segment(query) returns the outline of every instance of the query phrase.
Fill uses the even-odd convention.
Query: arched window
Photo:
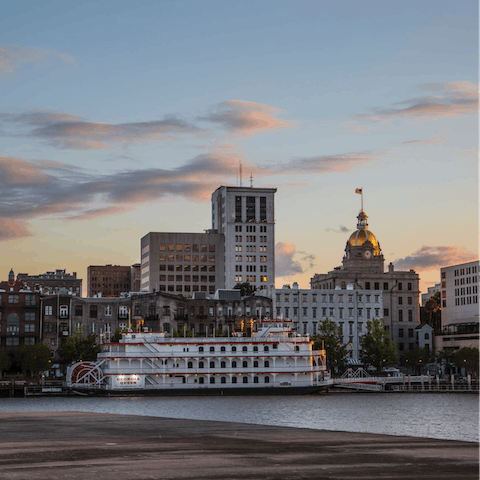
[[[243,352],[247,352],[248,351],[247,346],[244,346],[242,349]]]
[[[223,345],[221,348],[221,352],[225,352],[226,350],[226,349]]]
[[[254,378],[254,383],[259,383],[259,379],[256,375]]]
[[[232,346],[231,350],[232,352],[236,352],[237,350],[236,346]]]
[[[248,377],[246,376],[243,377],[243,382],[244,384],[248,383]]]
[[[269,347],[268,346],[264,346],[264,352],[268,352],[269,351]]]
[[[237,368],[237,362],[236,361],[232,361],[232,368]]]
[[[211,346],[213,347],[210,347],[210,352],[214,352],[215,351],[215,347]]]
[[[237,377],[233,377],[232,380],[232,384],[236,384],[237,382]]]
[[[429,333],[425,333],[425,334],[424,338],[427,339],[429,339]]]
[[[254,367],[258,367],[258,361],[254,361]]]
[[[189,361],[188,363],[188,367],[189,369],[193,368],[193,362]]]
[[[215,377],[211,376],[213,377],[210,377],[210,384],[214,384],[215,382]]]
[[[223,361],[221,363],[221,368],[226,368],[226,363],[227,362]]]
[[[199,368],[204,368],[204,363],[205,362],[201,361],[199,363]]]
[[[254,346],[253,349],[254,352],[258,352],[258,346]]]
[[[205,378],[201,377],[199,379],[199,384],[204,384],[204,379]]]
[[[299,346],[295,346],[295,351],[299,351],[300,349],[300,347]]]
[[[269,361],[267,359],[264,363],[264,367],[267,367],[268,369],[269,365]]]
[[[264,383],[269,383],[270,382],[270,378],[268,376],[264,378]]]
[[[226,377],[221,377],[221,382],[222,384],[226,384]]]
[[[202,347],[199,347],[199,352],[204,352],[204,347],[200,346]]]
[[[248,366],[247,362],[248,361],[243,361],[243,368],[247,368],[247,364]]]
[[[215,368],[215,362],[214,361],[210,361],[210,365],[209,363],[211,369],[214,368]]]

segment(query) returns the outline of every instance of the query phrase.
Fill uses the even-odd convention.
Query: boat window
[[[258,367],[258,361],[254,361],[254,367]]]
[[[243,361],[243,368],[247,368],[247,361]]]
[[[215,382],[215,377],[210,377],[210,384],[214,384]]]
[[[295,351],[299,351],[300,349],[300,347],[299,346],[295,346]]]
[[[191,368],[193,368],[193,362],[189,361],[191,362],[188,362],[188,366],[189,370]]]
[[[232,361],[232,368],[236,368],[237,366],[237,362],[236,361]]]
[[[233,377],[232,379],[232,383],[235,384],[237,383],[237,377]]]
[[[248,377],[246,376],[243,377],[243,382],[244,384],[248,383]]]
[[[226,368],[226,363],[227,362],[223,361],[221,363],[221,368]]]
[[[265,383],[269,383],[270,380],[269,377],[265,377],[264,380]]]
[[[237,350],[236,346],[232,346],[232,347],[231,351],[234,352],[238,351]]]
[[[268,360],[264,362],[264,367],[269,367],[269,361]]]
[[[213,361],[211,361],[209,365],[210,365],[210,368],[215,368],[215,362]]]
[[[199,379],[199,384],[204,384],[204,379],[205,378],[201,377]]]
[[[267,352],[269,351],[269,347],[268,346],[264,346],[264,351]]]
[[[221,352],[225,352],[226,350],[226,349],[223,345],[221,348]]]
[[[277,349],[278,348],[278,344],[273,344],[272,347],[273,349]]]
[[[226,384],[226,377],[221,377],[221,382],[222,384]]]
[[[199,352],[204,352],[204,347],[199,347]]]
[[[210,346],[210,352],[214,352],[215,350],[216,349],[212,346],[211,348]]]
[[[254,378],[254,383],[259,383],[259,379],[256,375]]]
[[[258,352],[258,346],[254,346],[253,349],[254,352]]]
[[[248,350],[246,346],[245,346],[241,349],[245,352]]]
[[[205,362],[201,361],[199,363],[199,368],[204,368],[204,363]]]

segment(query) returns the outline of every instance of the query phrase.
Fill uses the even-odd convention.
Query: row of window
[[[34,322],[36,318],[36,313],[34,312],[25,312],[24,314],[24,318],[26,322]],[[7,316],[7,321],[14,319],[19,322],[20,318],[18,314],[16,313],[12,313]],[[2,321],[2,312],[0,312],[0,321]]]
[[[216,259],[215,255],[169,255],[159,254],[159,262],[176,262],[174,261],[181,262],[210,262],[215,263]]]
[[[259,246],[259,252],[262,253],[267,253],[267,246]],[[242,252],[243,250],[243,246],[241,245],[235,245],[235,252]],[[247,252],[253,252],[257,250],[250,248],[247,246],[246,249]]]
[[[408,329],[408,336],[409,338],[413,338],[414,336],[414,330],[415,329],[412,328]],[[405,329],[401,328],[399,330],[399,336],[400,338],[404,337],[404,330]]]
[[[474,286],[472,287],[463,287],[455,289],[455,296],[469,295],[478,293],[478,286]]]
[[[476,295],[474,296],[465,297],[457,298],[455,300],[455,306],[465,305],[478,304],[478,296]],[[444,306],[446,306],[446,301],[445,304]]]
[[[249,368],[247,359],[242,362],[242,367],[238,367],[240,362],[233,360],[232,359],[230,368]],[[198,368],[201,369],[205,368],[205,361],[198,361]],[[217,368],[214,361],[209,361],[209,369],[213,369]],[[263,363],[263,368],[270,368],[270,362],[266,359]],[[254,360],[253,363],[253,368],[259,368],[259,360]],[[226,361],[220,361],[220,368],[227,368]],[[188,368],[191,369],[193,368],[193,362],[189,360],[188,364]]]
[[[17,324],[11,324],[7,323],[5,330],[6,334],[9,335],[13,335],[17,334],[17,336],[20,332],[20,326]],[[35,323],[30,324],[26,323],[24,326],[23,333],[33,333],[36,331],[35,327]],[[0,324],[0,333],[2,330],[2,324]]]
[[[36,296],[33,294],[25,294],[25,300],[24,305],[27,306],[35,306],[36,304]],[[20,295],[18,294],[9,294],[8,297],[8,303],[11,304],[16,304],[20,303]],[[0,305],[2,301],[2,295],[0,295]]]
[[[371,319],[372,309],[368,308],[367,309],[359,308],[357,310],[357,316],[362,318],[365,310],[367,319]],[[325,306],[322,310],[322,317],[327,317],[327,315],[331,317],[335,317],[335,308],[327,308]],[[301,311],[304,317],[309,317],[309,307],[302,307]],[[290,312],[290,307],[284,307],[284,318],[289,318]],[[345,309],[340,307],[338,310],[339,317],[340,319],[344,318],[344,311]],[[299,307],[293,307],[293,316],[296,317],[299,315]],[[317,307],[312,307],[312,318],[317,318]],[[282,307],[276,307],[276,314],[279,318],[282,314]],[[354,308],[348,308],[348,317],[354,317]],[[379,319],[380,313],[380,308],[375,308],[375,317]]]
[[[243,380],[242,380],[244,384],[248,384],[249,380],[247,376],[242,376]],[[232,384],[236,384],[237,382],[237,378],[238,377],[234,376],[230,379]],[[215,384],[216,380],[215,377],[211,376],[209,382],[211,384]],[[198,379],[199,384],[204,384],[205,380],[203,376]],[[225,377],[221,377],[221,384],[226,384],[227,382],[227,378]],[[264,383],[270,383],[270,379],[267,375],[264,378]],[[259,377],[255,375],[253,383],[259,383]]]
[[[380,290],[380,282],[372,282],[366,281],[363,289],[368,290]],[[315,287],[318,289],[330,289],[334,288],[333,282],[331,282]],[[392,285],[392,290],[396,290],[403,291],[403,286],[404,286],[403,282],[399,282]],[[385,291],[389,290],[389,282],[383,282],[383,290]],[[412,283],[408,281],[407,286],[407,290],[410,291],[412,290]],[[341,288],[344,289],[346,288],[346,283],[344,280],[341,284]],[[361,284],[360,287],[361,289]]]
[[[456,285],[454,286],[461,285],[469,284],[473,283],[477,283],[478,278],[477,276],[473,276],[471,277],[467,277],[455,279],[454,284]],[[446,285],[443,285],[447,282],[442,282],[442,287],[446,289]]]
[[[251,351],[255,352],[259,352],[259,347],[254,345]],[[242,352],[248,352],[249,350],[247,346],[243,346],[242,348]],[[269,351],[269,347],[270,346],[266,345],[263,348],[264,353]],[[231,352],[237,352],[237,347],[235,346],[231,346]],[[198,351],[201,353],[205,352],[204,351],[204,347],[200,345]],[[215,352],[215,348],[216,347],[213,346],[209,347],[209,352]],[[226,348],[225,346],[221,346],[220,348],[220,352],[226,352]],[[277,350],[278,346],[278,345],[273,343],[272,348]]]
[[[210,245],[202,244],[200,245],[196,244],[159,244],[159,251],[171,251],[182,252],[180,251],[189,252],[208,252],[215,253],[215,244],[208,244]]]
[[[235,277],[235,281],[238,282],[248,282],[253,283],[257,281],[257,276],[255,275],[246,275],[244,276],[240,275],[236,275]],[[259,278],[260,283],[267,283],[267,276],[260,275]]]
[[[20,341],[19,337],[12,336],[10,337],[6,337],[6,346],[9,347],[19,346],[20,345]],[[24,337],[23,345],[35,345],[35,337]]]
[[[310,294],[283,294],[284,302],[289,303],[291,298],[294,303],[299,301],[299,297],[301,296],[303,302],[307,303],[309,300]],[[337,296],[338,303],[343,303],[344,294],[321,294],[321,303],[335,303],[335,296]],[[316,303],[318,294],[311,294],[311,299],[312,303]],[[364,302],[364,296],[358,293],[357,298],[357,302]],[[370,303],[372,300],[372,295],[365,295],[365,302]],[[354,299],[354,294],[348,296],[348,303],[353,303]],[[378,303],[381,295],[373,295],[374,302]],[[282,298],[281,294],[277,293],[276,296],[276,301],[281,302]],[[412,297],[408,297],[410,302],[412,301]],[[402,303],[402,300],[399,300],[399,303]]]
[[[256,233],[256,226],[254,225],[248,225],[246,226],[245,227],[245,232],[250,233]],[[259,232],[262,233],[266,233],[267,231],[267,226],[259,226]],[[241,233],[242,231],[242,225],[236,225],[235,228],[235,232],[237,233]]]
[[[99,308],[104,308],[104,316],[112,316],[113,312],[113,307],[109,305],[105,306],[90,305],[90,318],[97,318]],[[119,306],[118,312],[119,318],[128,318],[128,306]],[[68,306],[64,305],[60,305],[60,318],[68,318]],[[82,305],[75,305],[75,316],[83,316],[83,310]],[[45,316],[53,316],[53,307],[50,305],[45,305]]]
[[[198,282],[207,283],[207,276],[189,275],[181,276],[183,275],[165,275],[159,274],[159,281],[165,281],[174,282],[172,281],[181,282]],[[215,275],[211,276],[208,276],[208,283],[215,283]]]
[[[174,272],[172,271],[183,272],[215,272],[215,265],[176,265],[172,264],[164,265],[160,264],[159,267],[159,271],[167,271]]]
[[[207,285],[182,285],[176,284],[178,285],[173,285],[169,284],[169,285],[160,284],[157,289],[161,292],[187,292],[185,293],[193,292],[197,292],[199,291],[204,292],[215,293],[215,285],[209,285],[207,289]]]
[[[472,266],[474,267],[468,267],[454,270],[454,276],[459,276],[467,274],[467,275],[478,272],[478,267],[476,266]],[[446,278],[443,276],[445,272],[442,272],[442,278]]]

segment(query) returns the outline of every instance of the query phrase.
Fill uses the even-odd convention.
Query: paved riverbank
[[[478,479],[478,443],[473,443],[431,439],[240,424],[234,423],[74,412],[46,413],[42,412],[0,413],[0,470],[2,479],[70,479],[112,479],[119,480],[150,479],[328,479],[406,479]]]

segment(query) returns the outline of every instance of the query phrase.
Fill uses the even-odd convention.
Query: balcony
[[[148,321],[149,320],[158,320],[159,316],[158,314],[152,313],[148,313],[144,318],[144,320]]]

